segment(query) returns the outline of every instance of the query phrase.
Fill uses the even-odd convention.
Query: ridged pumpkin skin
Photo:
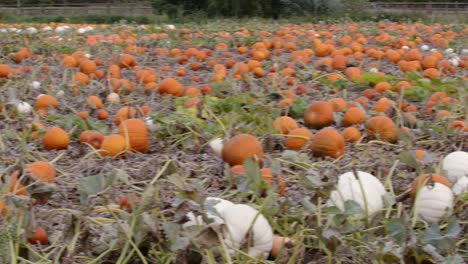
[[[118,131],[120,135],[126,138],[128,134],[128,140],[130,149],[139,152],[147,152],[149,148],[148,129],[144,121],[137,119],[128,119],[119,124]]]
[[[125,137],[115,134],[114,135],[110,135],[105,137],[101,145],[100,154],[102,156],[114,156],[122,152],[126,149],[126,146]]]
[[[312,140],[311,147],[312,152],[317,156],[329,156],[334,158],[338,158],[344,155],[345,151],[344,147],[345,145],[345,141],[342,135],[333,128],[329,127],[321,130],[315,134]]]
[[[70,139],[67,133],[62,129],[58,127],[54,127],[47,131],[42,140],[43,147],[48,150],[52,150],[54,149],[58,150],[67,148],[70,142]]]
[[[353,127],[348,127],[342,132],[343,138],[344,136],[345,141],[351,142],[355,142],[359,140],[361,137],[361,133],[357,128]]]
[[[352,107],[348,109],[344,115],[342,121],[343,126],[349,127],[347,126],[349,126],[361,124],[365,122],[366,120],[366,116],[364,111],[358,107]]]
[[[134,107],[130,107],[126,106],[128,107],[123,107],[118,110],[115,116],[114,121],[116,125],[120,125],[123,120],[126,120],[131,118],[135,118],[136,114],[137,116],[137,111]]]
[[[296,121],[290,117],[288,116],[280,116],[282,117],[278,117],[273,123],[273,127],[274,127],[279,130],[280,130],[281,134],[287,134],[291,131],[299,127]]]
[[[38,162],[31,163],[28,167],[26,171],[32,174],[38,181],[48,183],[52,183],[55,181],[55,177],[56,173],[54,168],[49,162],[41,161],[36,161]]]
[[[314,136],[312,132],[305,128],[296,128],[289,133],[285,140],[285,145],[288,149],[295,150],[301,150],[310,140]]]
[[[224,146],[222,152],[222,159],[226,162],[231,166],[242,165],[245,159],[257,157],[260,164],[262,163],[264,157],[264,153],[263,148],[258,139],[254,136],[247,134],[239,134],[228,141]]]
[[[368,120],[365,125],[366,131],[370,138],[389,142],[394,144],[398,140],[397,135],[397,128],[393,120],[388,117],[384,116],[377,116]]]
[[[417,193],[421,187],[422,188],[425,185],[430,182],[434,183],[435,182],[440,183],[450,188],[452,187],[452,185],[450,181],[445,177],[440,175],[434,174],[424,174],[415,178],[412,184],[411,195],[413,201],[416,197]]]
[[[165,78],[161,83],[158,90],[158,93],[163,94],[169,94],[176,97],[180,97],[183,96],[184,92],[184,88],[176,79],[170,78]]]
[[[334,121],[334,117],[333,113],[334,111],[333,106],[331,103],[323,101],[317,101],[308,108],[305,114],[304,119],[306,125],[316,129],[319,129],[331,125]]]

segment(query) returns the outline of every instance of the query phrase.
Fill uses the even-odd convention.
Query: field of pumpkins
[[[164,25],[0,24],[0,263],[280,263],[466,263],[468,256],[468,27],[463,24],[432,24],[388,22],[294,24],[222,20],[205,24]]]

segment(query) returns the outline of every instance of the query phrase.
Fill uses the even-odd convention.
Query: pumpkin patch
[[[467,230],[466,197],[468,189],[468,131],[466,95],[467,68],[466,25],[458,23],[381,22],[306,22],[297,24],[281,19],[274,23],[259,19],[254,21],[225,20],[171,25],[157,24],[138,25],[125,22],[98,25],[56,23],[0,24],[0,237],[8,237],[5,249],[0,238],[0,262],[115,263],[292,263],[315,262],[363,263],[371,259],[379,263],[455,263],[465,252],[466,241],[459,230]]]

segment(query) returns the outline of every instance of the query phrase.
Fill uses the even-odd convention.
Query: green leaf
[[[439,249],[443,251],[447,251],[455,246],[456,238],[461,231],[461,229],[458,220],[452,217],[448,222],[445,235],[442,235],[439,228],[436,224],[432,224],[430,228],[426,229],[422,237],[423,238],[423,242],[434,246]]]
[[[247,158],[244,162],[244,167],[246,172],[246,176],[251,179],[252,179],[254,184],[259,184],[261,181],[262,180],[260,170],[258,163],[251,158]]]
[[[420,169],[420,168],[415,156],[410,152],[408,151],[402,151],[397,157],[398,160],[403,163],[412,168],[417,170],[418,172]]]
[[[116,175],[112,173],[106,176],[101,175],[91,176],[84,178],[79,182],[78,191],[80,195],[80,201],[83,205],[87,204],[89,196],[97,194],[103,191],[114,183]]]
[[[462,264],[466,262],[464,261],[462,256],[458,255],[453,255],[455,256],[451,256],[447,257],[443,263],[446,264]]]
[[[291,115],[295,118],[302,118],[305,112],[308,107],[308,104],[304,99],[300,98],[296,98],[292,106],[291,107]]]
[[[310,198],[309,197],[305,197],[304,199],[303,197],[302,204],[307,211],[308,212],[312,214],[315,214],[317,210],[316,207],[316,205],[310,202]]]
[[[397,243],[401,245],[402,244],[407,240],[408,235],[407,230],[405,224],[402,219],[398,218],[394,218],[388,220],[385,225],[387,232],[388,235],[394,239]]]
[[[346,214],[348,215],[363,214],[364,212],[363,208],[355,201],[353,200],[348,200],[344,202],[345,215]]]

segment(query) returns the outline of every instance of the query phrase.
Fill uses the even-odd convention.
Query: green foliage
[[[13,23],[48,23],[52,22],[59,23],[67,23],[78,24],[82,23],[89,24],[112,24],[119,23],[123,21],[131,22],[139,24],[150,24],[155,22],[154,18],[141,16],[143,17],[116,16],[89,15],[83,16],[73,16],[69,17],[57,16],[51,16],[29,17],[15,17],[0,13],[0,22]]]

